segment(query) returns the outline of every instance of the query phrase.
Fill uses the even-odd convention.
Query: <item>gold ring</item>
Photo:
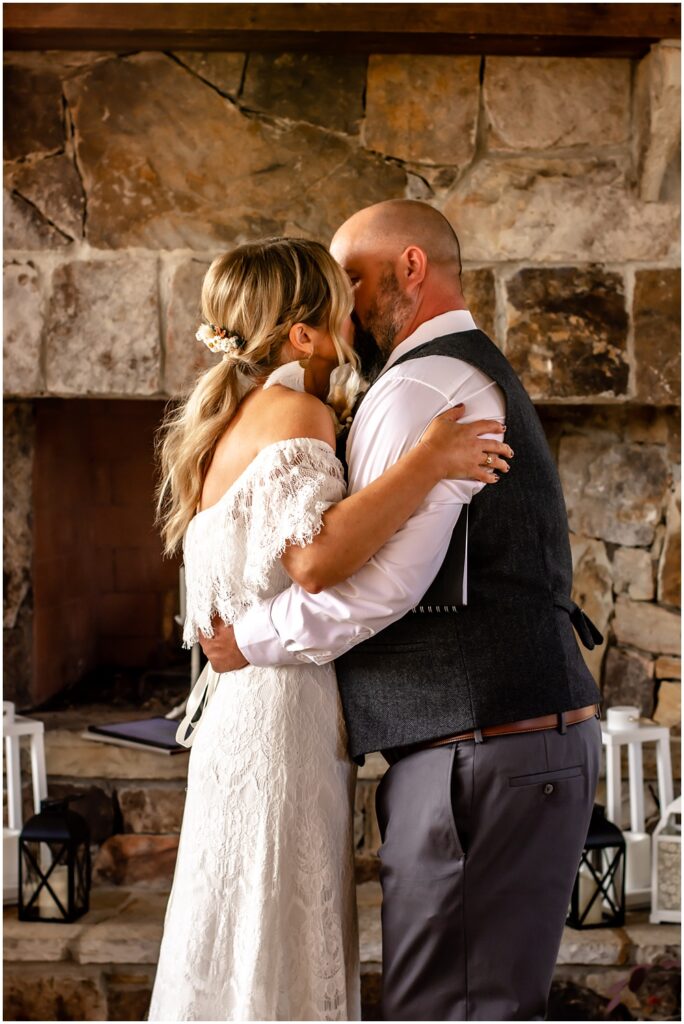
[[[493,458],[491,454],[488,454],[485,463],[485,465],[490,466],[493,462]]]

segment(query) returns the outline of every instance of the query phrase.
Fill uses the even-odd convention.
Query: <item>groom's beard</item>
[[[352,312],[351,317],[355,329],[354,342],[354,348],[359,358],[361,376],[372,384],[379,374],[387,358],[380,349],[373,333],[362,326],[355,312]]]
[[[352,311],[352,320],[356,329],[355,348],[361,361],[361,374],[372,383],[376,379],[393,350],[395,338],[404,325],[411,310],[411,304],[401,290],[393,268],[389,266],[380,279],[377,293],[368,310],[365,327],[361,325],[356,313]]]

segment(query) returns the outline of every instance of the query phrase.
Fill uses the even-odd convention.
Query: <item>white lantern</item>
[[[3,702],[3,732],[5,743],[5,756],[7,807],[7,826],[3,826],[3,903],[16,903],[18,898],[18,879],[19,837],[22,827],[22,795],[20,749],[20,737],[29,735],[34,812],[39,813],[41,800],[47,797],[47,787],[44,748],[44,723],[16,714],[14,702]]]
[[[681,922],[681,796],[667,806],[653,835],[652,901],[651,922],[655,923],[668,922]]]

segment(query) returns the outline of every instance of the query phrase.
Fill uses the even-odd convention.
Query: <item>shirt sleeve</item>
[[[485,485],[471,480],[444,480],[433,489],[413,516],[352,578],[313,596],[295,584],[274,598],[256,605],[235,623],[235,638],[245,657],[254,665],[294,664],[301,660],[321,664],[332,660],[402,617],[419,601],[439,571],[447,551],[453,530],[462,510]],[[350,436],[349,452],[350,490],[355,491],[368,484],[417,443],[430,421],[448,407],[462,401],[467,405],[463,423],[483,418],[505,419],[505,399],[497,385],[478,371],[468,373],[449,394],[423,381],[402,375],[384,384],[376,396],[371,392],[360,408]],[[500,439],[502,435],[482,435]]]

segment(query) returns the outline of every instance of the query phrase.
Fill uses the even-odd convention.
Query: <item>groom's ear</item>
[[[406,285],[415,287],[423,282],[427,272],[428,260],[426,252],[418,246],[408,246],[401,255],[400,260],[401,277]]]

